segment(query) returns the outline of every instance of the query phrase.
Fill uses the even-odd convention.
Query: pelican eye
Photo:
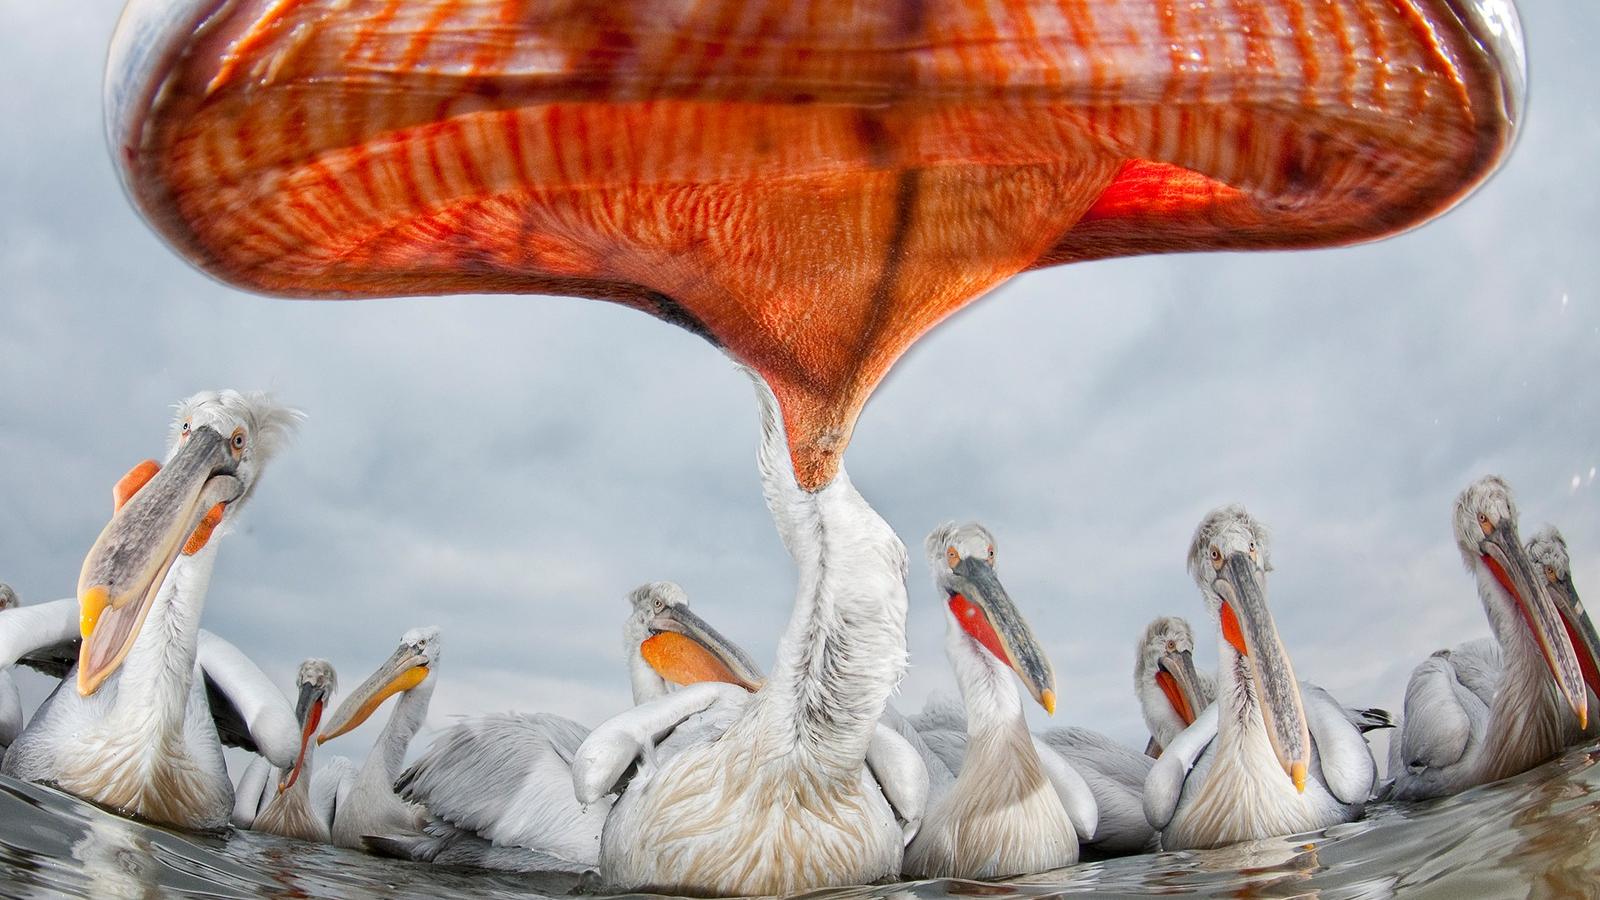
[[[665,610],[665,604],[664,600],[657,598],[654,602],[654,611],[659,614]]]
[[[1553,566],[1545,566],[1544,569],[1547,579],[1551,584],[1556,584],[1558,581],[1558,575]]]
[[[949,546],[946,553],[946,560],[950,568],[955,568],[958,564],[960,560],[960,556],[955,547]]]
[[[236,455],[244,449],[246,442],[246,437],[243,429],[239,428],[234,431],[230,440],[230,444]]]
[[[1223,557],[1219,548],[1212,546],[1209,552],[1210,559],[1214,567],[1220,571],[1222,564]]]
[[[993,545],[989,545],[987,549],[987,557],[989,562],[992,563],[994,562],[995,554],[995,549]]]
[[[1492,532],[1493,526],[1488,516],[1481,512],[1477,514],[1477,520],[1480,528],[1486,536]]]

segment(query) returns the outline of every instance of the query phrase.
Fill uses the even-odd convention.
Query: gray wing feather
[[[1415,669],[1407,686],[1400,739],[1396,743],[1399,768],[1441,769],[1459,762],[1463,757],[1475,732],[1475,722],[1487,721],[1488,707],[1485,701],[1458,677],[1459,672],[1452,654],[1444,652],[1429,657]]]
[[[929,779],[929,798],[930,802],[943,796],[954,783],[954,774],[944,760],[936,754],[924,739],[923,735],[913,726],[910,720],[891,706],[886,708],[880,722],[897,732],[908,742],[921,758],[927,770]]]
[[[1325,690],[1313,684],[1301,681],[1300,685],[1301,697],[1309,732],[1316,750],[1323,783],[1334,797],[1346,804],[1361,804],[1369,799],[1377,777],[1376,765],[1362,732],[1351,720],[1346,709]]]
[[[442,853],[465,843],[451,832],[468,832],[492,845],[533,850],[568,862],[561,871],[579,871],[597,864],[600,831],[611,802],[607,799],[584,807],[574,798],[571,768],[573,755],[589,732],[579,724],[555,715],[507,713],[470,718],[446,730],[396,782],[396,791],[405,800],[423,804],[440,825],[428,831],[435,840],[424,843],[428,852]]]
[[[1144,814],[1142,799],[1144,784],[1154,760],[1127,747],[1098,732],[1080,727],[1053,728],[1041,735],[1042,742],[1069,761],[1082,777],[1093,794],[1099,811],[1099,825],[1093,841],[1085,843],[1085,852],[1103,856],[1131,854],[1152,851],[1157,848],[1157,835]]]

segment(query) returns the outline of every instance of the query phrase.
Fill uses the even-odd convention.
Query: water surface
[[[863,900],[892,897],[908,900],[943,900],[954,897],[1041,897],[1058,894],[1361,898],[1406,897],[1594,897],[1600,891],[1600,745],[1579,749],[1529,773],[1447,799],[1417,804],[1374,805],[1365,820],[1316,833],[1208,851],[1176,852],[1084,864],[1003,884],[937,881],[813,892],[806,900]],[[157,828],[121,818],[54,790],[0,778],[0,895],[22,897],[119,897],[296,898],[305,897],[486,898],[566,896],[577,888],[576,880],[565,876],[514,876],[396,862],[349,851],[245,832],[203,836]]]

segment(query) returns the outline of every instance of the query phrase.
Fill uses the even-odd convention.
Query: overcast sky
[[[940,520],[978,518],[998,534],[1001,577],[1047,647],[1059,677],[1058,722],[1095,726],[1139,748],[1145,739],[1130,685],[1135,638],[1150,617],[1180,613],[1198,625],[1201,664],[1213,667],[1217,638],[1182,559],[1195,524],[1216,504],[1241,501],[1275,532],[1269,600],[1297,672],[1353,704],[1400,707],[1406,674],[1431,650],[1488,633],[1448,528],[1450,504],[1467,481],[1497,471],[1518,491],[1525,536],[1547,521],[1566,531],[1579,591],[1600,591],[1600,234],[1600,132],[1591,62],[1600,16],[1587,4],[1524,3],[1532,88],[1520,144],[1493,180],[1447,217],[1379,245],[1320,252],[1140,258],[1052,269],[1017,278],[936,330],[905,356],[866,409],[846,461],[854,481],[913,550],[909,642],[913,663],[897,702],[909,710],[953,683],[942,650],[943,613],[919,547]],[[110,515],[110,486],[137,460],[161,456],[172,403],[201,388],[269,389],[308,414],[299,440],[274,463],[222,550],[204,615],[206,626],[238,643],[286,688],[303,656],[329,657],[350,689],[416,624],[444,629],[430,728],[461,714],[510,709],[554,711],[593,724],[629,703],[620,632],[627,590],[649,579],[680,581],[698,611],[767,665],[791,605],[795,575],[764,509],[753,462],[757,423],[749,384],[699,338],[620,306],[554,297],[484,297],[316,303],[261,299],[216,284],[178,260],[132,212],[112,175],[101,127],[102,58],[120,2],[0,0],[0,356],[0,575],[30,603],[70,595],[85,552]],[[378,722],[330,747],[363,754]]]

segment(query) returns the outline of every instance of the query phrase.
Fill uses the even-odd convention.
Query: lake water
[[[809,893],[808,900],[862,900],[883,897],[930,900],[954,897],[1036,897],[1072,892],[1116,896],[1179,895],[1249,897],[1600,897],[1600,749],[1599,745],[1576,750],[1532,772],[1444,800],[1415,804],[1373,806],[1367,819],[1320,833],[1264,841],[1211,851],[1168,853],[1086,864],[1003,884],[945,881],[869,886]],[[50,789],[0,778],[0,895],[23,897],[360,897],[432,898],[564,896],[577,888],[574,878],[500,875],[395,862],[339,849],[254,834],[196,835],[155,828],[118,817]]]

